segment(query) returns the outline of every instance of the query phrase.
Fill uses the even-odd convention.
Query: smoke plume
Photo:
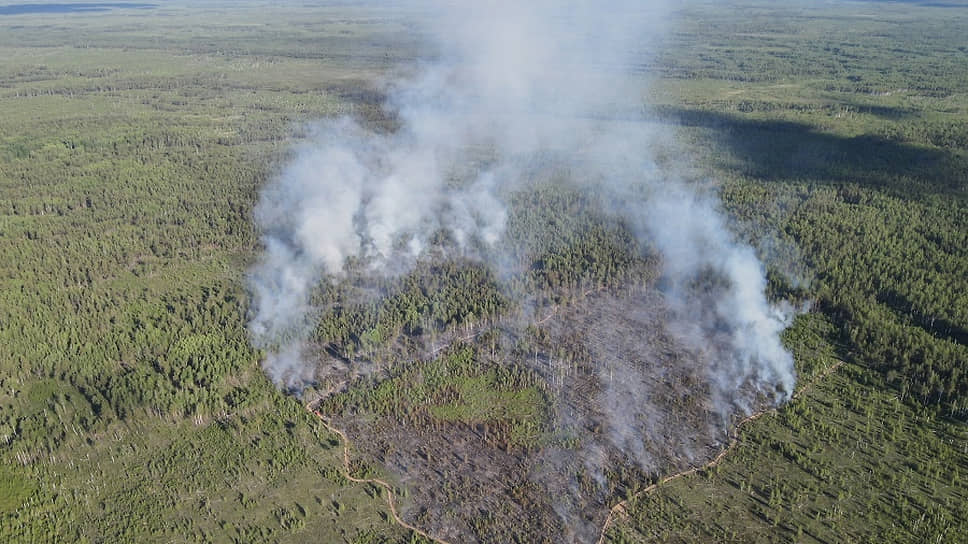
[[[500,268],[499,247],[507,214],[506,196],[552,159],[566,162],[574,178],[610,204],[610,212],[632,227],[643,248],[653,248],[661,257],[661,284],[669,309],[667,328],[693,351],[715,351],[709,370],[715,401],[723,415],[748,408],[738,390],[749,386],[782,402],[794,389],[793,361],[778,339],[786,318],[765,300],[765,273],[753,250],[729,232],[714,195],[701,185],[682,180],[686,166],[664,158],[679,152],[666,127],[648,121],[642,107],[651,59],[673,17],[665,3],[615,0],[606,2],[537,0],[528,2],[501,0],[489,2],[455,2],[433,10],[425,28],[435,56],[389,85],[387,109],[396,121],[393,131],[374,131],[347,117],[322,121],[288,166],[263,190],[255,215],[265,251],[248,276],[255,309],[249,326],[254,345],[266,351],[265,371],[279,386],[297,389],[313,380],[314,365],[304,357],[315,320],[309,294],[322,280],[342,275],[347,259],[362,258],[371,269],[393,276],[427,248],[431,236],[442,229],[450,232],[460,251]],[[628,390],[614,397],[626,403]],[[626,389],[635,380],[619,380]],[[626,447],[629,436],[616,437]]]

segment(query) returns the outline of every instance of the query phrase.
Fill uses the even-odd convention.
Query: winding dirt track
[[[391,485],[385,481],[377,478],[357,478],[351,475],[349,451],[350,441],[346,434],[341,430],[331,425],[320,412],[312,408],[312,403],[306,404],[306,409],[316,416],[329,431],[338,435],[343,443],[343,467],[345,476],[349,481],[357,483],[370,483],[381,486],[386,492],[386,500],[392,516],[397,524],[431,541],[441,544],[450,544],[448,541],[435,537],[420,529],[409,524],[401,518],[397,510],[394,493]]]
[[[770,408],[750,415],[735,425],[728,445],[712,460],[701,466],[691,468],[665,477],[636,493],[631,497],[621,501],[612,507],[603,525],[597,544],[605,544],[607,531],[617,519],[627,517],[627,507],[630,500],[639,498],[651,492],[670,481],[688,476],[704,470],[710,469],[720,464],[728,453],[739,443],[739,430],[745,425],[767,414],[776,412],[776,408]],[[843,365],[845,361],[837,361],[795,392],[790,400],[796,400],[820,381]]]

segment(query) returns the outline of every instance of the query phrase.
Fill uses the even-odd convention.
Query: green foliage
[[[647,275],[651,269],[642,256],[642,251],[628,227],[607,214],[607,204],[600,201],[593,190],[571,187],[566,178],[557,179],[521,190],[510,196],[509,215],[504,243],[523,269],[528,270],[527,284],[520,289],[530,292],[538,291],[553,299],[561,298],[565,293],[591,286],[599,287],[619,284],[624,280]]]
[[[482,429],[486,440],[509,447],[516,446],[529,448],[538,446],[547,424],[547,404],[542,381],[533,373],[514,366],[496,365],[470,347],[455,348],[426,363],[406,365],[390,378],[377,382],[370,382],[325,399],[321,407],[325,412],[338,415],[359,414],[377,414],[398,424],[437,426],[444,423],[458,423]]]
[[[357,290],[348,281],[324,290],[317,298],[317,303],[331,309],[322,316],[313,338],[318,342],[330,344],[348,356],[374,356],[404,336],[416,336],[446,331],[459,327],[474,327],[479,320],[494,316],[507,308],[508,304],[490,271],[480,263],[455,260],[420,261],[415,269],[399,280],[380,280],[387,284],[379,287],[386,295],[362,305],[356,298]]]
[[[968,439],[963,425],[938,420],[901,402],[896,396],[879,390],[880,384],[874,373],[848,366],[827,378],[806,396],[772,416],[763,417],[742,433],[740,445],[715,470],[669,482],[630,505],[631,518],[610,531],[608,542],[688,542],[713,540],[723,542],[922,542],[953,539],[968,533],[968,514],[964,482],[968,474],[968,464],[964,449]]]
[[[334,40],[335,31],[321,34],[299,25],[308,10],[280,11],[267,18],[255,4],[237,5],[235,15],[258,18],[282,33],[271,41],[258,29],[224,24],[231,15],[213,7],[166,5],[151,13],[0,16],[0,357],[0,542],[140,542],[146,539],[232,542],[349,541],[367,526],[383,542],[406,542],[408,533],[384,522],[383,503],[339,477],[340,453],[298,402],[277,393],[262,375],[244,329],[247,301],[241,275],[256,250],[250,215],[258,189],[283,159],[294,121],[356,110],[367,117],[370,106],[345,101],[325,71],[351,69],[345,59],[332,65],[306,59],[326,41],[354,54],[366,54],[368,34]],[[353,77],[369,77],[375,65],[366,60],[355,64]],[[293,44],[313,34],[317,43],[291,55]],[[191,29],[217,22],[204,41]],[[323,14],[358,21],[351,9]],[[337,500],[346,507],[332,513],[326,505]]]
[[[0,515],[10,514],[23,505],[24,501],[34,492],[34,486],[25,478],[20,475],[11,467],[0,465]]]

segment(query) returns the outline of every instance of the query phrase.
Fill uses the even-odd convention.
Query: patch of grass
[[[406,365],[393,376],[378,383],[367,382],[346,392],[325,399],[320,408],[326,413],[345,414],[375,414],[398,422],[418,422],[422,425],[438,425],[442,423],[458,423],[483,429],[484,439],[511,446],[534,447],[538,445],[547,422],[547,401],[536,376],[511,366],[496,366],[470,347],[458,347],[427,363]]]
[[[10,514],[22,506],[24,502],[35,490],[35,485],[31,483],[28,479],[22,476],[12,467],[0,465],[0,514]]]

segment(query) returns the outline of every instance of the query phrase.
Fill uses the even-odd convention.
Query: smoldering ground
[[[481,263],[507,283],[523,270],[519,256],[510,253],[505,238],[511,198],[537,184],[565,182],[594,197],[599,214],[632,235],[641,254],[654,256],[659,275],[646,294],[598,297],[551,327],[550,339],[573,338],[572,329],[583,329],[579,349],[592,355],[581,378],[554,378],[551,349],[535,354],[533,366],[557,384],[552,432],[578,434],[586,443],[566,450],[546,449],[527,473],[559,501],[548,503],[575,540],[585,540],[609,489],[605,474],[614,465],[630,465],[644,476],[707,454],[731,419],[761,402],[783,402],[794,389],[793,360],[778,339],[786,318],[765,299],[765,272],[752,249],[735,238],[708,187],[683,179],[689,160],[668,160],[681,154],[669,129],[647,121],[641,99],[648,77],[641,69],[661,45],[662,31],[675,21],[665,2],[501,1],[455,2],[435,10],[425,30],[437,55],[387,86],[387,109],[397,122],[395,131],[372,131],[349,117],[319,122],[292,162],[264,188],[255,215],[265,250],[248,275],[254,304],[249,328],[253,344],[267,353],[263,367],[276,384],[297,391],[319,379],[318,357],[309,356],[317,316],[328,309],[314,306],[311,296],[321,283],[337,283],[347,276],[347,262],[373,276],[396,277],[441,248],[434,240],[443,230],[451,242],[446,251]],[[545,477],[581,465],[599,487],[579,492],[575,480]],[[668,413],[676,396],[693,396],[693,418]],[[690,361],[673,379],[664,366]],[[525,327],[525,320],[505,319],[502,326]],[[405,452],[396,465],[414,467]],[[550,178],[541,172],[550,168],[565,174]],[[513,458],[494,466],[515,466]]]

